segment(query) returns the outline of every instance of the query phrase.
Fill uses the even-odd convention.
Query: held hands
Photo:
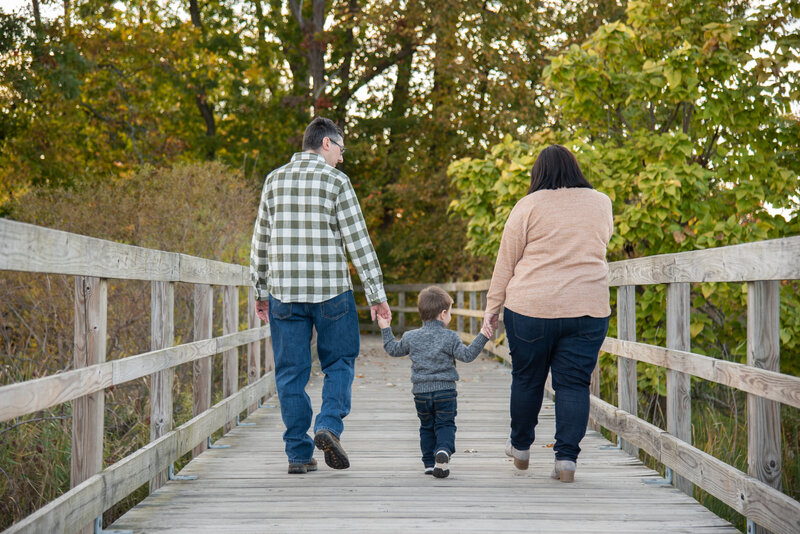
[[[379,327],[382,329],[386,328],[390,326],[391,322],[390,320],[378,315],[377,320]]]
[[[485,313],[481,331],[486,337],[490,339],[499,326],[499,314],[491,313]]]
[[[256,300],[255,305],[256,314],[260,319],[266,323],[269,323],[268,311],[269,307],[269,301],[267,300],[262,301]]]
[[[385,319],[387,323],[390,323],[392,316],[388,303],[385,301],[378,304],[370,306],[371,318],[375,322],[376,316]]]

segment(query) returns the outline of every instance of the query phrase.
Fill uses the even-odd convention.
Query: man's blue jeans
[[[343,418],[349,413],[351,405],[351,388],[354,376],[354,364],[360,348],[360,339],[356,307],[352,290],[320,303],[284,303],[270,296],[269,303],[269,316],[275,364],[275,377],[282,418],[286,428],[284,435],[285,449],[290,463],[308,463],[313,456],[314,446],[313,440],[308,434],[313,413],[310,399],[305,390],[310,377],[311,363],[310,345],[313,326],[317,331],[317,348],[322,372],[325,376],[323,385],[321,409],[315,420],[314,431],[327,430],[339,437],[343,430]]]
[[[436,392],[414,394],[414,399],[418,416],[420,420],[420,446],[422,454],[422,460],[425,467],[435,467],[435,453],[441,450],[446,450],[450,456],[455,452],[454,442],[456,429],[455,420],[457,412],[457,390],[441,390]]]
[[[505,309],[504,319],[512,362],[512,377],[510,411],[511,415],[511,443],[518,450],[528,450],[533,442],[548,371],[552,373],[552,383],[555,394],[556,425],[554,450],[556,460],[576,460],[580,451],[579,444],[585,434],[589,416],[590,396],[589,388],[592,371],[596,365],[600,347],[607,333],[609,318],[597,318],[586,316],[574,318],[546,319],[529,317]]]

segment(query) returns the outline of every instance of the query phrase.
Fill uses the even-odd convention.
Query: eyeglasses
[[[332,139],[329,138],[330,141],[340,148],[340,152],[342,155],[346,152],[346,148],[342,145]]]

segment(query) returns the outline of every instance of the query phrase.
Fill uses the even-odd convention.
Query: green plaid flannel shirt
[[[258,300],[267,300],[270,294],[282,302],[323,302],[353,288],[345,250],[348,252],[360,278],[370,305],[386,301],[381,268],[368,233],[358,200],[348,177],[342,172],[327,164],[322,156],[314,153],[301,152],[293,154],[291,162],[271,172],[265,181],[251,245],[251,277],[255,286]]]

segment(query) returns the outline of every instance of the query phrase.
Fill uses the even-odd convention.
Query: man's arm
[[[266,201],[267,185],[266,180],[259,205],[258,213],[251,242],[250,261],[250,269],[251,279],[255,288],[257,301],[267,302],[269,295],[268,286],[269,268],[267,256],[270,239],[270,225],[268,209]],[[259,308],[257,303],[257,313]]]
[[[362,283],[368,303],[372,306],[387,302],[387,298],[383,286],[382,271],[368,232],[358,200],[350,182],[345,178],[336,201],[336,215],[340,231],[350,257]],[[385,310],[372,310],[376,312],[391,315],[387,306]]]

